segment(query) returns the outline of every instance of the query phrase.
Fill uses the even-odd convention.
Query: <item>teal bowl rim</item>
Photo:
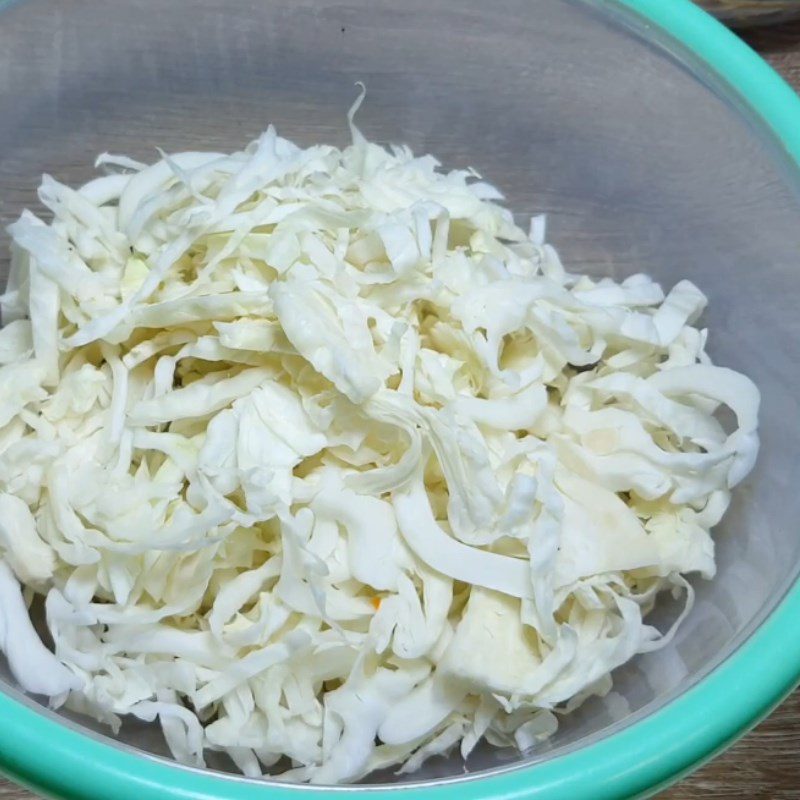
[[[463,781],[411,786],[322,788],[266,785],[261,790],[249,782],[232,779],[217,773],[185,769],[164,760],[149,758],[80,733],[0,691],[0,767],[9,777],[39,792],[67,800],[236,800],[310,800],[321,792],[340,794],[367,791],[372,800],[446,800],[456,794],[460,800],[612,800],[646,796],[670,784],[710,758],[758,722],[782,700],[800,680],[800,583],[796,581],[782,601],[741,647],[687,691],[648,716],[614,734],[550,760]],[[712,17],[687,0],[600,0],[599,5],[613,9],[623,6],[668,35],[708,65],[770,129],[800,168],[800,99],[766,62]]]

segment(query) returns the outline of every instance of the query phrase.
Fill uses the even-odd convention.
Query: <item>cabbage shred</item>
[[[108,173],[75,190],[45,175],[38,195],[54,216],[48,224],[27,211],[11,226],[12,266],[0,333],[0,645],[23,688],[117,727],[125,716],[157,721],[179,761],[201,767],[209,750],[225,751],[244,774],[326,784],[353,781],[387,765],[413,772],[426,758],[458,747],[465,758],[478,741],[528,750],[555,731],[557,717],[610,687],[609,672],[637,654],[663,646],[670,637],[643,621],[662,590],[684,591],[691,606],[687,573],[715,574],[712,529],[756,459],[759,393],[747,377],[711,364],[697,320],[707,300],[691,282],[681,281],[666,294],[644,274],[616,281],[569,274],[545,239],[541,218],[525,234],[497,202],[501,194],[471,171],[442,172],[435,158],[368,143],[354,126],[351,146],[299,148],[269,129],[240,153],[165,153],[150,167],[122,157],[100,156]],[[42,595],[55,652],[45,649],[33,630],[25,603]],[[735,429],[726,431],[715,412],[725,405],[735,414]]]

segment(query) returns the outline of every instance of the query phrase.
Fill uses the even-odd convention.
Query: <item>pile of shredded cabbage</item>
[[[45,175],[38,196],[54,217],[49,225],[27,211],[9,228],[14,248],[0,340],[0,645],[22,687],[117,727],[126,715],[159,722],[175,759],[201,767],[209,751],[224,751],[248,777],[279,773],[286,780],[332,783],[353,781],[380,767],[416,770],[426,758],[459,747],[465,758],[479,740],[527,750],[555,730],[557,717],[610,687],[609,671],[670,638],[642,621],[663,589],[692,599],[685,573],[715,574],[710,532],[756,457],[758,392],[748,378],[709,362],[705,331],[693,326],[707,299],[685,280],[666,294],[647,276],[596,280],[566,272],[536,219],[526,234],[474,171],[441,172],[435,158],[368,143],[353,125],[351,146],[300,148],[269,130],[240,153],[174,153],[149,166],[119,156],[100,156],[107,173],[74,191]],[[27,613],[35,594],[43,597],[53,653],[40,642]],[[715,411],[732,409],[737,424],[726,431]]]

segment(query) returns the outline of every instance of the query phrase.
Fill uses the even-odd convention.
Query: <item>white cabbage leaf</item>
[[[757,457],[759,392],[745,376],[711,363],[698,319],[708,300],[687,280],[666,291],[645,275],[598,279],[569,273],[545,238],[544,217],[533,218],[526,234],[474,170],[442,171],[435,158],[367,142],[352,122],[361,97],[349,114],[352,145],[300,148],[270,129],[239,153],[160,153],[154,165],[107,153],[97,160],[107,173],[74,190],[45,175],[39,193],[49,221],[25,211],[10,227],[12,258],[0,332],[0,646],[20,687],[117,728],[126,715],[159,724],[176,760],[202,768],[210,751],[224,751],[244,774],[323,784],[350,782],[389,766],[406,773],[457,747],[466,758],[479,741],[526,751],[538,747],[585,698],[610,691],[612,671],[636,655],[665,646],[692,606],[693,590],[685,576],[714,577],[712,531]],[[685,596],[685,610],[667,632],[645,622],[662,591]],[[30,620],[42,615],[54,649],[45,648]]]

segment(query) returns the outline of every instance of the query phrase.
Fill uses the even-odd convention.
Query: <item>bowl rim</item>
[[[262,788],[250,781],[210,771],[187,769],[164,759],[143,757],[130,748],[120,748],[66,726],[28,704],[0,691],[0,770],[23,785],[65,800],[239,800],[310,800],[323,791],[329,793],[369,792],[373,800],[448,800],[455,792],[461,800],[620,800],[651,795],[703,764],[760,721],[800,682],[800,580],[795,580],[780,603],[738,648],[688,690],[648,716],[593,743],[545,761],[476,776],[472,779],[388,786],[307,787],[265,783]],[[714,18],[688,0],[588,0],[603,10],[628,11],[706,64],[774,134],[796,167],[800,169],[800,98],[764,60]],[[15,0],[0,0],[0,12]]]

